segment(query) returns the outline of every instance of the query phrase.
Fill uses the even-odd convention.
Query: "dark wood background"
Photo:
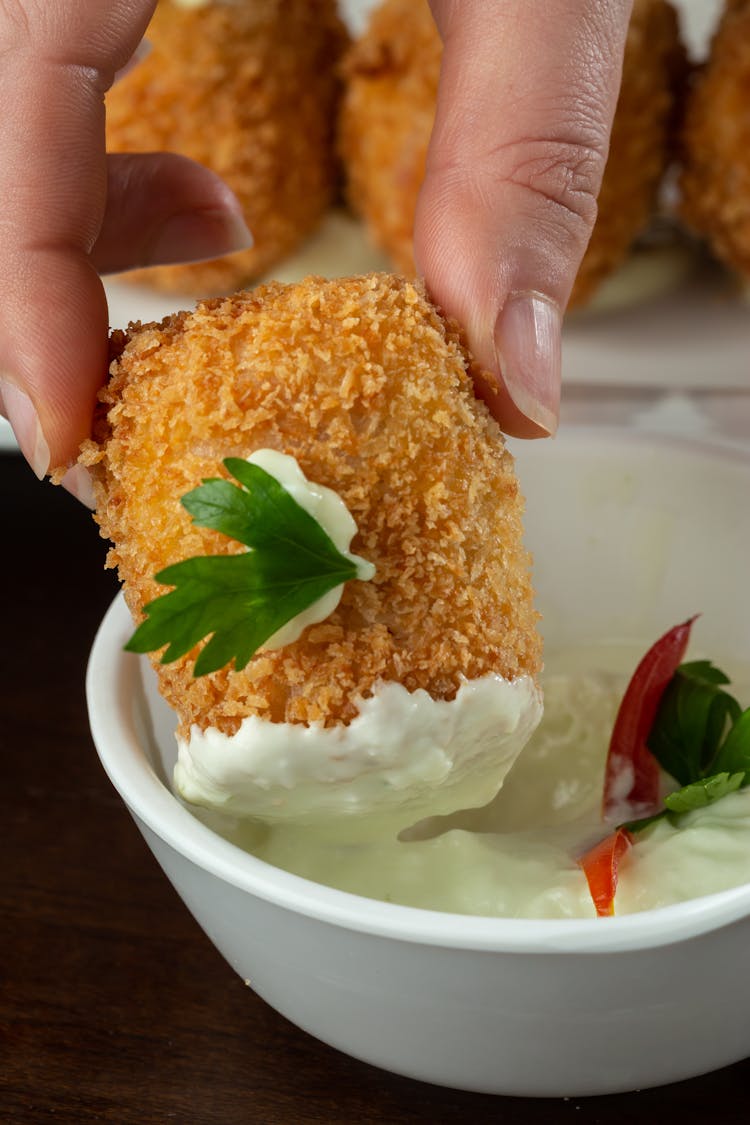
[[[100,766],[89,735],[84,698],[84,669],[95,629],[116,588],[115,578],[102,570],[105,548],[88,513],[63,491],[37,482],[19,457],[9,453],[0,459],[0,524],[2,540],[1,742],[0,811],[3,838],[0,883],[0,1123],[11,1125],[51,1121],[85,1125],[90,1122],[139,1123],[326,1125],[358,1123],[561,1123],[621,1125],[665,1120],[716,1125],[749,1121],[750,1061],[690,1082],[635,1094],[585,1099],[536,1100],[471,1095],[402,1079],[349,1059],[297,1030],[245,987],[210,944],[161,873]]]

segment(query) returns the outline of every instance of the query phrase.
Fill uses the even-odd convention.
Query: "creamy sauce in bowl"
[[[609,832],[600,817],[604,767],[610,731],[627,679],[640,654],[615,648],[599,652],[578,650],[547,659],[550,670],[544,678],[545,712],[542,722],[514,766],[497,796],[485,807],[428,819],[401,833],[390,819],[367,818],[367,832],[351,833],[337,817],[328,825],[268,824],[195,811],[198,816],[226,838],[270,864],[325,885],[383,901],[461,914],[535,918],[594,917],[595,911],[577,857]],[[621,863],[615,913],[644,911],[750,882],[750,788],[683,817],[678,829],[665,820],[640,835]],[[750,693],[737,683],[736,694],[742,703]]]
[[[329,834],[332,824],[341,839],[394,835],[429,812],[446,812],[487,801],[495,794],[538,723],[543,709],[538,689],[529,676],[510,682],[492,674],[463,682],[453,700],[434,700],[424,689],[410,692],[398,682],[377,683],[370,697],[358,700],[358,714],[349,725],[332,727],[268,722],[253,716],[245,718],[236,734],[227,736],[217,730],[193,728],[189,740],[180,740],[174,783],[179,793],[193,803],[242,815],[312,826]]]

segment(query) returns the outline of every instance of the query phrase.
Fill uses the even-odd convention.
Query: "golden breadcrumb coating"
[[[698,73],[687,100],[683,138],[683,168],[681,178],[681,215],[688,226],[706,239],[715,255],[744,279],[750,279],[750,3],[746,0],[735,0],[727,4],[712,42],[708,60]]]
[[[511,459],[498,426],[473,393],[467,358],[455,327],[445,322],[418,285],[390,275],[375,274],[333,281],[312,277],[297,285],[271,284],[230,297],[205,300],[195,310],[114,335],[115,354],[93,440],[84,445],[81,460],[93,473],[101,533],[114,542],[108,564],[118,567],[133,616],[141,620],[143,605],[166,591],[151,577],[164,566],[193,555],[229,553],[242,548],[217,532],[194,526],[179,499],[206,477],[225,475],[221,460],[269,447],[294,456],[309,480],[337,490],[359,526],[351,549],[376,564],[375,580],[348,582],[336,612],[279,651],[260,650],[243,671],[223,670],[197,679],[191,675],[197,649],[171,666],[157,665],[163,693],[179,715],[184,736],[192,724],[233,733],[249,713],[272,721],[346,723],[356,715],[355,698],[369,695],[377,681],[400,681],[410,690],[425,688],[434,698],[452,698],[462,679],[495,672],[509,679],[539,672],[540,652],[527,555],[522,545],[522,502]]]
[[[181,8],[170,0],[161,0],[146,34],[151,53],[113,86],[106,99],[108,150],[115,152],[171,151],[193,158],[219,174],[237,195],[255,240],[252,248],[212,261],[188,265],[161,266],[129,274],[125,277],[168,291],[202,295],[227,292],[264,272],[313,230],[334,195],[337,181],[333,134],[339,84],[336,65],[348,38],[332,0],[251,0],[243,4],[211,3],[196,9]]]
[[[345,88],[339,127],[339,145],[347,175],[349,199],[354,209],[363,216],[373,241],[391,257],[397,269],[410,276],[414,273],[412,230],[418,192],[424,175],[427,149],[434,116],[442,46],[426,0],[387,0],[374,11],[368,29],[346,54],[343,65]],[[621,262],[653,211],[658,188],[671,154],[674,112],[685,64],[675,12],[665,0],[636,0],[627,40],[621,91],[614,123],[609,158],[599,198],[599,215],[571,295],[570,306],[585,304],[602,280]]]

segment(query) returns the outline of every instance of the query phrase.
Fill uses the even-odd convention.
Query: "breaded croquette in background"
[[[442,44],[426,0],[387,0],[372,10],[368,26],[343,58],[344,87],[339,128],[339,147],[344,166],[348,198],[355,212],[361,215],[373,242],[389,255],[396,269],[406,275],[414,274],[413,229],[417,198],[424,175],[427,148],[433,125],[442,52]]]
[[[372,14],[370,25],[344,59],[345,88],[338,141],[346,170],[350,203],[364,218],[373,241],[390,255],[397,269],[409,275],[413,273],[412,225],[434,116],[442,46],[426,0],[386,0]],[[622,85],[613,128],[609,158],[599,198],[599,215],[571,296],[570,306],[585,304],[602,281],[622,262],[633,242],[653,212],[661,179],[670,159],[675,108],[685,66],[675,12],[665,0],[636,0],[626,46]]]
[[[226,669],[198,678],[191,675],[196,651],[170,665],[157,665],[161,690],[178,714],[184,737],[193,724],[233,734],[248,714],[274,722],[348,724],[356,714],[356,696],[367,697],[379,681],[398,681],[410,691],[423,687],[435,699],[452,699],[462,681],[492,672],[509,680],[538,674],[541,658],[527,554],[522,544],[522,503],[511,457],[497,425],[473,392],[470,361],[454,325],[446,322],[418,285],[390,275],[374,274],[335,281],[311,278],[297,285],[271,284],[230,297],[201,301],[195,311],[114,335],[115,355],[93,436],[81,457],[93,474],[101,533],[114,542],[108,563],[119,568],[129,606],[138,620],[144,605],[165,591],[152,578],[162,567],[194,555],[234,552],[239,545],[192,523],[179,499],[206,478],[224,474],[222,459],[269,448],[294,456],[308,479],[336,490],[359,527],[351,548],[376,566],[375,580],[346,583],[340,605],[328,619],[278,651],[260,650],[242,672]]]
[[[726,4],[705,64],[698,72],[687,100],[683,141],[683,167],[680,184],[682,197],[681,214],[686,224],[705,239],[716,256],[746,281],[750,283],[750,1],[730,0]]]
[[[125,276],[167,291],[204,295],[227,292],[262,273],[287,254],[314,229],[333,197],[336,181],[332,131],[338,93],[337,61],[347,40],[333,0],[248,0],[239,4],[214,0],[199,5],[160,0],[146,35],[152,51],[116,84],[106,97],[108,149],[113,152],[171,151],[195,159],[220,175],[238,197],[254,239],[253,247],[217,260],[189,265],[160,266]]]

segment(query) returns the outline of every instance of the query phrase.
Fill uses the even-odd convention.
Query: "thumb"
[[[477,382],[477,390],[507,433],[524,438],[554,434],[559,412],[562,316],[582,257],[591,234],[618,91],[631,1],[623,0],[432,0],[432,8],[444,45],[436,115],[415,222],[415,260],[434,300],[465,327],[470,349],[487,374]]]

